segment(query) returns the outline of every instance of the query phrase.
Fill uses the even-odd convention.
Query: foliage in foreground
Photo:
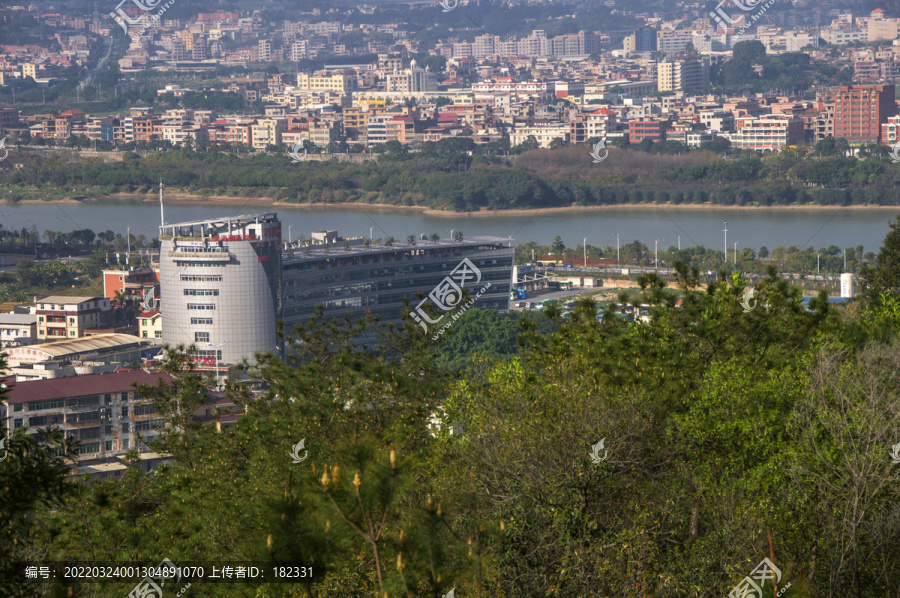
[[[586,299],[550,333],[536,332],[534,321],[523,320],[519,351],[510,359],[475,354],[462,374],[437,364],[438,349],[416,328],[386,332],[377,350],[350,342],[373,323],[314,321],[300,331],[288,364],[266,356],[248,370],[268,383],[265,398],[250,400],[237,387],[232,391],[247,416],[221,430],[189,422],[203,381],[173,349],[166,367],[180,379],[177,392],[145,389],[180,432],[165,434],[155,448],[173,454],[172,462],[153,474],[134,469],[122,480],[55,493],[52,505],[30,505],[29,520],[39,522],[17,534],[16,554],[47,558],[171,561],[302,560],[316,567],[315,584],[247,586],[195,584],[188,596],[441,596],[455,587],[457,596],[569,596],[700,597],[725,595],[766,556],[778,564],[792,596],[895,596],[900,590],[900,484],[888,452],[900,427],[896,312],[886,308],[859,322],[842,322],[821,297],[804,309],[799,293],[772,275],[759,283],[750,313],[740,306],[746,283],[735,275],[700,291],[696,272],[680,267],[681,307],[654,275],[641,278],[642,302],[652,305],[653,321],[645,324],[596,317],[596,306]],[[74,596],[122,596],[131,589],[120,584],[75,586]],[[594,464],[588,452],[602,438],[609,457]],[[302,438],[309,458],[292,464],[291,449]],[[4,482],[18,461],[16,455],[0,465]],[[505,322],[479,322],[505,330]]]

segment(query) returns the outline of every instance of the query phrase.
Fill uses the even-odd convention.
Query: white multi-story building
[[[519,145],[527,141],[529,137],[534,137],[540,148],[549,148],[553,140],[558,139],[568,143],[571,135],[571,128],[568,123],[552,124],[553,125],[525,127],[518,127],[510,136],[510,143],[512,146]]]
[[[804,122],[802,118],[792,117],[781,114],[768,114],[757,117],[749,116],[739,117],[736,122],[737,130],[728,136],[732,145],[737,148],[750,149],[765,151],[777,151],[787,146],[798,144],[804,140]]]
[[[251,126],[251,145],[256,149],[264,149],[269,145],[282,145],[281,135],[287,128],[287,119],[279,118],[272,118],[270,119],[258,119],[256,123]]]

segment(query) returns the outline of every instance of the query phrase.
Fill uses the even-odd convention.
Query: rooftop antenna
[[[160,184],[159,188],[160,192],[159,200],[160,198],[161,221],[161,225],[165,225],[164,213],[164,209],[163,190],[164,186],[160,178]]]

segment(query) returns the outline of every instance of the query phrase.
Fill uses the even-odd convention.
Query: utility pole
[[[585,271],[587,269],[586,264],[586,238],[584,238],[583,243],[583,249],[584,263],[584,267]]]
[[[617,243],[617,266],[620,265],[620,261],[619,244],[619,235],[620,234],[616,233]]]
[[[733,253],[734,260],[734,264],[736,267],[736,263],[737,247],[738,243],[736,241],[734,244],[734,255]]]
[[[677,238],[678,243],[678,247],[679,251],[681,250],[680,239],[680,235],[678,235]]]
[[[655,268],[658,269],[658,240],[659,239],[655,240]]]
[[[724,265],[727,266],[727,221],[723,221],[724,243]]]
[[[846,259],[846,248],[844,248],[843,252],[844,270],[845,272],[847,268]]]
[[[817,279],[818,279],[820,272],[820,255],[821,254],[817,253]]]

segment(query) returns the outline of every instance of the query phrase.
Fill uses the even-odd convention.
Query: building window
[[[215,304],[201,304],[187,303],[187,310],[215,310]]]
[[[149,338],[148,331],[144,330],[143,332],[142,330],[142,337],[145,338]]]
[[[112,450],[113,442],[114,441],[108,440],[106,441],[105,442],[105,449],[106,451],[110,451]],[[106,475],[105,473],[104,476]]]
[[[128,417],[128,414],[129,410],[128,406],[122,406],[121,409],[121,416],[124,417]]]
[[[129,433],[130,425],[129,423],[122,423],[121,426],[122,433]]]
[[[209,333],[207,332],[195,332],[195,342],[199,343],[202,342],[209,342]]]
[[[18,403],[14,405],[14,411],[16,412],[23,411],[24,409],[24,404],[22,403]]]
[[[162,339],[162,331],[158,330],[156,331],[155,332],[155,338],[158,339]]]
[[[186,296],[219,296],[219,289],[184,289],[183,293]]]
[[[28,408],[28,412],[49,409],[59,409],[64,408],[66,402],[62,399],[55,399],[51,400],[36,401],[29,404]]]
[[[213,325],[213,318],[193,317],[192,316],[191,321],[191,325]]]
[[[14,420],[14,430],[23,426],[23,418],[17,418],[15,419]]]

